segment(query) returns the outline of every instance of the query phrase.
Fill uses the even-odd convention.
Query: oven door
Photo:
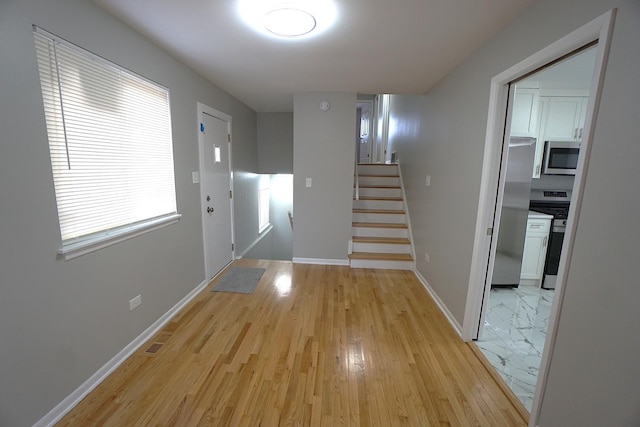
[[[542,288],[547,289],[555,289],[563,243],[566,226],[560,226],[554,225],[550,234],[546,260],[544,270],[544,274],[542,284]],[[557,222],[558,220],[553,221]]]
[[[543,174],[568,175],[575,175],[578,163],[580,144],[579,142],[547,141],[546,140],[543,164]]]

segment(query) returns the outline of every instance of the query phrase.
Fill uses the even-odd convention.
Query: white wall
[[[236,170],[236,211],[257,210],[257,206],[242,206],[246,196],[257,192],[245,171],[257,171],[255,113],[89,2],[82,0],[3,0],[0,4],[0,163],[0,374],[0,426],[27,426],[38,420],[170,308],[204,280],[204,270],[199,187],[191,183],[191,172],[198,170],[197,102],[201,101],[233,116],[233,151]],[[178,210],[184,215],[180,222],[67,262],[55,259],[60,239],[45,123],[32,31],[34,24],[170,88]],[[236,223],[237,243],[241,252],[244,232],[250,233],[255,221],[245,224],[243,215]],[[127,302],[138,294],[142,295],[142,305],[130,313]]]
[[[559,322],[558,341],[553,354],[547,386],[543,397],[540,426],[640,426],[640,370],[637,365],[640,351],[640,336],[637,332],[640,291],[637,266],[640,229],[637,225],[639,202],[637,186],[640,181],[640,147],[636,123],[639,116],[640,84],[640,2],[633,0],[538,0],[484,46],[423,97],[395,96],[392,101],[392,121],[396,130],[391,143],[397,151],[402,165],[416,246],[418,268],[458,321],[462,323],[467,291],[477,211],[488,107],[490,79],[494,76],[612,8],[618,9],[588,172],[587,181],[566,288],[565,301]],[[432,175],[432,187],[424,187],[425,174]],[[424,251],[430,252],[431,262],[424,264]]]
[[[356,93],[305,93],[294,95],[294,214],[293,257],[332,260],[347,262],[348,241],[351,237],[351,217],[353,190],[353,176],[355,151],[354,140],[356,125]],[[320,111],[320,101],[328,100],[331,106],[328,112]],[[306,188],[304,182],[307,177],[312,178],[312,188]]]

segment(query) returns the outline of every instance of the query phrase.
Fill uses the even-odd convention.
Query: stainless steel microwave
[[[543,161],[543,174],[564,175],[575,175],[578,163],[580,147],[580,142],[560,141],[545,141],[545,147]]]

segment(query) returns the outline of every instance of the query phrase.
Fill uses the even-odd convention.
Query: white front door
[[[204,242],[206,280],[210,280],[228,264],[234,259],[232,224],[232,213],[230,133],[231,128],[230,117],[200,104],[200,131],[199,135],[200,153],[200,171]]]

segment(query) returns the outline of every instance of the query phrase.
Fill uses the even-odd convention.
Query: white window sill
[[[178,213],[155,219],[111,232],[71,243],[62,246],[58,251],[58,254],[63,256],[65,261],[70,260],[95,251],[152,231],[172,224],[178,222],[182,215]]]
[[[270,226],[271,228],[271,224],[269,222],[259,228],[258,233],[259,235],[263,233],[263,231],[267,230]]]

